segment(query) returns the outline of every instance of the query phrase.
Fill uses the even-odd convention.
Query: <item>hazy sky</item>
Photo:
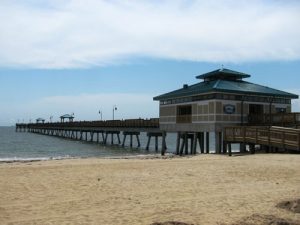
[[[112,108],[115,103],[118,107],[115,118],[158,117],[158,103],[151,100],[155,96],[179,88],[185,83],[191,84],[197,82],[195,76],[221,67],[222,63],[227,68],[251,74],[249,81],[300,94],[300,1],[294,0],[213,0],[209,1],[197,0],[80,0],[0,0],[0,125],[11,125],[18,121],[27,121],[42,117],[48,120],[51,115],[56,121],[60,115],[74,112],[76,119],[84,120],[99,119],[98,110],[103,111],[103,119],[112,119]],[[300,110],[300,102],[294,101],[294,110]]]

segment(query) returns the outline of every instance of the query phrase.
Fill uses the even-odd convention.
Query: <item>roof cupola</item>
[[[204,79],[205,83],[206,82],[217,80],[224,80],[237,81],[242,80],[242,79],[251,77],[250,75],[243,73],[227,69],[223,68],[221,69],[220,69],[207,73],[197,76],[195,77],[198,79]]]

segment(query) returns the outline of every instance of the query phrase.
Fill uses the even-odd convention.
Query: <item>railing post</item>
[[[270,149],[271,145],[270,147],[271,141],[271,129],[269,126],[268,131],[268,146],[270,151]]]
[[[236,130],[235,129],[237,128],[233,128],[232,131],[233,139],[234,143],[236,139],[236,131],[235,133]]]
[[[283,130],[282,135],[282,147],[284,151],[285,149],[285,133]]]
[[[255,135],[255,143],[258,143],[258,128],[256,126],[255,130],[256,134]]]
[[[300,133],[298,133],[298,150],[300,150]]]

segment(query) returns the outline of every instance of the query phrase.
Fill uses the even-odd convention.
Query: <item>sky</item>
[[[74,113],[76,120],[99,120],[101,110],[103,119],[112,119],[113,105],[117,106],[116,119],[158,117],[158,102],[153,101],[153,97],[182,87],[183,84],[192,84],[198,82],[195,76],[223,67],[251,74],[249,81],[300,95],[300,0],[213,0],[209,1],[199,0],[71,0],[0,0],[0,126],[9,126],[19,122],[29,122],[41,117],[47,120],[52,116],[54,121],[59,119],[59,115]],[[296,99],[293,103],[293,111],[300,111],[300,102]]]

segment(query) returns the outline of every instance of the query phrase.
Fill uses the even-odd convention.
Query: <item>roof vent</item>
[[[184,84],[183,87],[185,89],[187,89],[188,88],[188,84]]]

